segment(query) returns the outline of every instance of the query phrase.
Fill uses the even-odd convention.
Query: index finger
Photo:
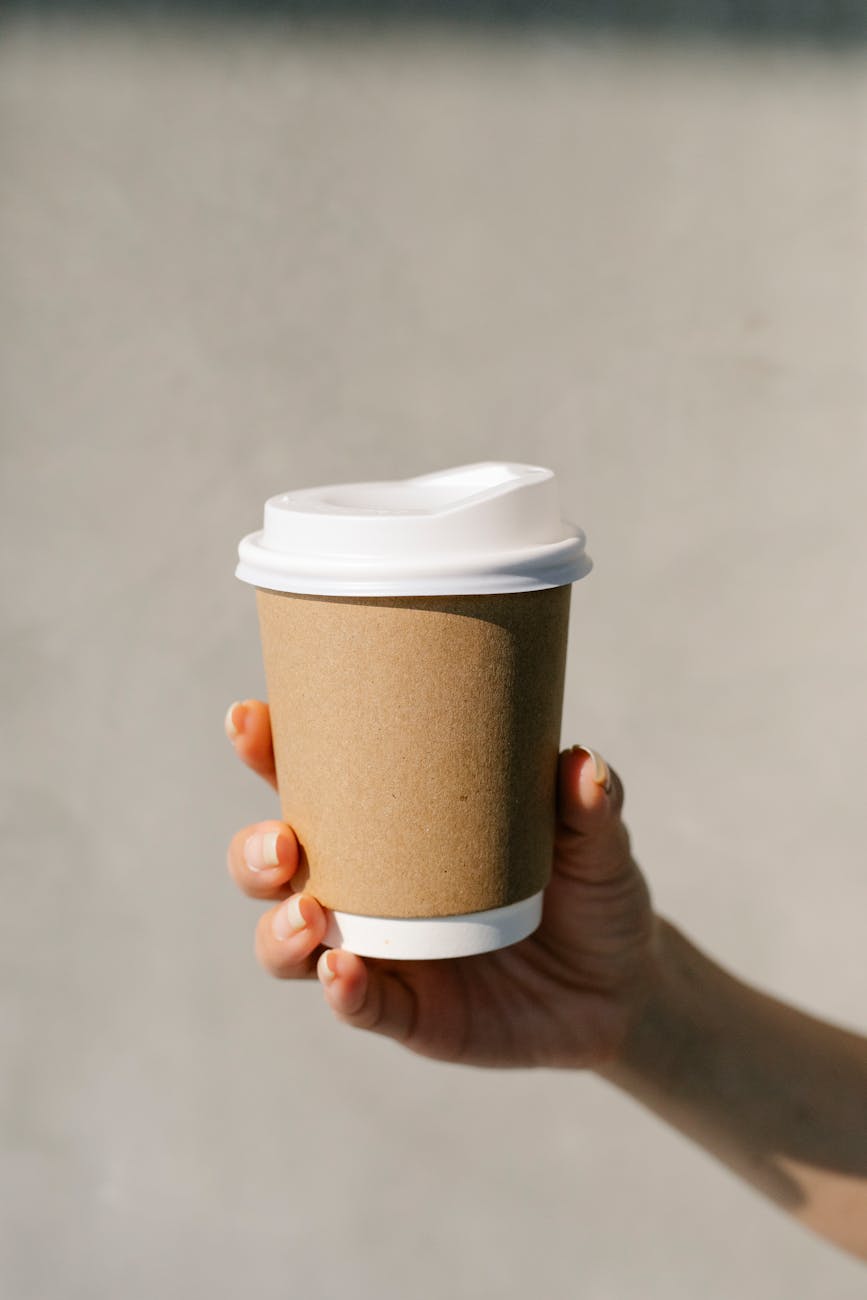
[[[234,702],[229,708],[225,717],[225,730],[239,758],[277,790],[277,782],[272,739],[269,708],[265,702],[252,699]]]

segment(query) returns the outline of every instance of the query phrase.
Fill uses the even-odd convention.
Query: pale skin
[[[546,1067],[591,1069],[695,1141],[764,1195],[814,1231],[867,1261],[867,1038],[818,1020],[733,978],[655,911],[621,815],[624,797],[621,779],[596,752],[576,746],[559,755],[555,850],[541,925],[534,935],[509,949],[454,961],[384,962],[322,947],[327,914],[314,897],[291,891],[300,851],[292,827],[274,819],[240,829],[229,844],[228,869],[244,894],[274,904],[258,919],[255,952],[265,970],[280,979],[318,979],[333,1014],[345,1024],[387,1036],[422,1056],[478,1067]],[[230,706],[225,727],[239,758],[277,789],[268,707],[249,699]]]

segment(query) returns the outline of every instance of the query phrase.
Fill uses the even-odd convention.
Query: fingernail
[[[301,910],[301,894],[292,894],[282,907],[275,913],[273,923],[273,932],[277,939],[284,940],[305,928],[307,924]]]
[[[333,970],[329,960],[330,952],[326,951],[321,956],[317,965],[317,974],[320,981],[326,986],[332,983],[336,977],[336,971]]]
[[[281,833],[276,832],[254,833],[245,842],[243,852],[246,865],[253,872],[260,872],[279,865],[279,857],[277,847],[277,843]]]
[[[235,701],[229,707],[225,716],[224,725],[227,736],[232,741],[243,732],[246,711],[240,701]],[[235,712],[238,708],[243,710],[236,719]]]
[[[593,767],[593,777],[596,784],[603,788],[607,795],[611,792],[612,784],[610,771],[606,762],[598,753],[589,747],[581,745],[572,746],[572,752],[579,750],[585,752],[590,756]]]

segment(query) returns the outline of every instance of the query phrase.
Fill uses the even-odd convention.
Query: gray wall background
[[[552,465],[566,512],[586,528],[597,569],[574,593],[563,744],[586,740],[607,755],[626,781],[628,822],[659,907],[732,970],[817,1013],[864,1029],[865,799],[867,380],[867,65],[862,51],[645,43],[554,31],[324,30],[283,26],[21,21],[7,23],[0,46],[4,665],[2,988],[3,1223],[0,1289],[13,1300],[187,1295],[432,1300],[540,1295],[600,1300],[863,1295],[863,1269],[787,1220],[687,1142],[588,1075],[465,1071],[430,1063],[332,1023],[316,987],[270,983],[251,958],[256,905],[236,896],[224,870],[225,843],[237,826],[274,814],[275,798],[235,762],[221,729],[228,702],[263,691],[252,594],[232,578],[236,539],[257,525],[264,497],[289,486],[417,473],[463,461],[503,457]]]

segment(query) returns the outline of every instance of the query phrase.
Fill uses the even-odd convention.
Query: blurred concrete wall
[[[236,827],[274,812],[275,799],[233,761],[221,729],[228,701],[263,690],[252,595],[232,578],[236,539],[257,524],[264,496],[293,485],[414,473],[484,457],[536,460],[557,469],[566,511],[586,528],[597,569],[575,592],[563,741],[597,745],[624,776],[630,827],[660,908],[735,971],[817,1012],[863,1028],[867,812],[864,799],[867,531],[867,64],[862,53],[601,42],[570,33],[320,32],[283,27],[73,23],[7,23],[0,46],[0,309],[2,316],[4,679],[2,982],[3,1222],[0,1291],[16,1300],[136,1300],[158,1296],[463,1300],[534,1295],[602,1300],[863,1295],[863,1270],[796,1227],[681,1139],[588,1076],[463,1071],[419,1060],[331,1023],[316,988],[269,983],[250,955],[256,906],[236,896],[224,873],[225,842]]]

